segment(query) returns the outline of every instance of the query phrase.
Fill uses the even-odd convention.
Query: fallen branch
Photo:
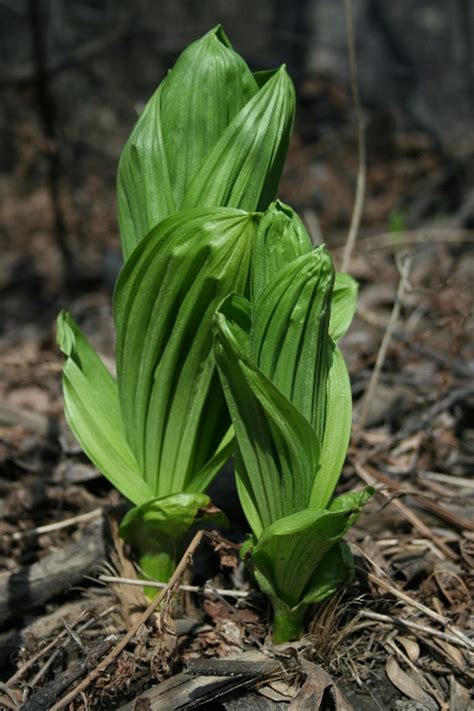
[[[25,566],[14,572],[0,573],[0,625],[13,618],[20,617],[33,608],[41,605],[55,596],[66,591],[81,581],[86,574],[90,573],[91,569],[106,557],[105,543],[102,533],[102,518],[83,529],[80,541],[65,545],[60,551],[48,555],[30,566]]]

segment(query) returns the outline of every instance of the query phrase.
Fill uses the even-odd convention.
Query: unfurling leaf
[[[356,281],[348,275],[343,273],[336,273],[331,308],[331,316],[329,332],[334,341],[339,341],[345,334],[350,326],[356,310],[358,291],[358,286]]]
[[[247,287],[251,251],[256,227],[255,217],[238,210],[207,208],[183,211],[160,223],[140,244],[126,263],[117,282],[114,307],[117,335],[117,367],[119,392],[127,440],[155,497],[191,490],[193,479],[214,455],[230,425],[216,370],[212,346],[211,321],[218,304],[231,291],[244,292]],[[214,476],[223,461],[216,459]]]
[[[69,314],[60,312],[57,322],[57,335],[58,343],[66,358],[63,373],[63,386],[65,413],[70,427],[87,455],[116,488],[127,498],[135,504],[142,504],[152,496],[152,491],[141,477],[138,465],[132,452],[126,441],[120,409],[116,382]]]
[[[251,502],[248,508],[242,500],[248,520],[256,536],[273,521],[308,505],[314,474],[319,458],[319,441],[315,432],[309,423],[283,394],[277,389],[254,363],[244,348],[249,339],[245,332],[249,327],[249,307],[242,298],[228,297],[220,307],[214,320],[215,351],[227,401],[238,443],[238,456],[236,462],[236,474],[239,490],[243,488]],[[258,510],[258,516],[251,515]]]
[[[161,221],[183,208],[228,206],[250,210],[265,209],[274,197],[286,155],[294,115],[294,93],[291,81],[284,69],[266,74],[267,81],[259,85],[244,61],[232,48],[222,29],[219,25],[188,47],[148,102],[125,147],[120,160],[117,179],[118,211],[123,253],[126,259],[145,235]]]

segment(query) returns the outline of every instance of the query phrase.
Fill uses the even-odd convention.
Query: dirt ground
[[[349,271],[361,285],[357,317],[342,345],[351,374],[355,407],[353,438],[339,488],[340,493],[372,482],[377,493],[349,536],[356,562],[356,578],[347,589],[311,611],[307,636],[300,643],[275,650],[268,641],[268,605],[238,561],[236,546],[245,534],[242,528],[205,535],[178,583],[197,587],[197,591],[167,590],[161,614],[142,614],[146,604],[140,588],[106,578],[139,576],[128,551],[118,542],[114,525],[127,506],[81,452],[64,420],[61,390],[62,358],[55,344],[54,316],[67,306],[107,362],[113,363],[114,338],[111,314],[111,290],[119,262],[112,166],[103,167],[93,150],[82,156],[80,176],[72,175],[68,155],[63,152],[58,194],[51,199],[48,158],[37,124],[26,114],[12,135],[17,158],[14,171],[0,175],[2,250],[0,269],[0,578],[0,708],[53,709],[66,707],[78,709],[128,708],[327,709],[469,709],[473,675],[472,606],[474,551],[473,481],[474,449],[474,355],[473,350],[474,196],[469,191],[472,163],[451,159],[426,136],[388,113],[368,117],[368,185],[362,228]],[[321,79],[303,85],[296,134],[279,194],[301,212],[315,241],[325,241],[339,265],[352,209],[357,162],[357,145],[347,91]],[[229,498],[231,471],[225,471],[219,484],[221,496]],[[215,576],[206,582],[209,565]],[[131,638],[120,651],[127,632]]]

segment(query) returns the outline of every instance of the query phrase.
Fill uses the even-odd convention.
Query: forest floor
[[[377,492],[348,537],[357,563],[352,585],[311,612],[307,636],[299,643],[276,649],[269,642],[268,605],[238,560],[239,531],[206,533],[177,583],[198,586],[197,591],[166,590],[161,614],[147,613],[141,588],[108,579],[140,576],[116,536],[116,525],[126,504],[80,451],[64,420],[61,390],[62,358],[55,344],[54,316],[67,306],[107,362],[114,363],[111,288],[117,264],[113,185],[92,168],[79,193],[63,182],[60,197],[68,247],[76,263],[74,275],[64,267],[65,248],[51,226],[54,220],[47,182],[28,183],[32,157],[26,151],[14,175],[1,177],[3,244],[0,271],[0,567],[0,709],[60,709],[70,697],[71,708],[351,709],[443,709],[467,711],[474,680],[472,606],[474,556],[473,473],[474,458],[473,247],[473,198],[467,193],[465,166],[452,166],[421,132],[402,130],[383,117],[369,125],[368,188],[362,230],[349,270],[361,285],[358,313],[343,345],[352,380],[355,409],[353,438],[339,487],[340,492],[374,483]],[[330,111],[315,134],[310,107],[323,105],[344,116],[344,97],[323,84],[307,86],[306,109],[298,126],[282,186],[282,197],[302,212],[315,241],[325,240],[339,265],[352,207],[356,158],[352,126],[338,125]],[[221,478],[224,500],[233,497],[231,484]],[[372,377],[377,360],[381,368],[377,380]],[[209,565],[215,576],[206,581]]]

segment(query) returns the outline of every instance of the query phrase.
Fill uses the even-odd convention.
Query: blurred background
[[[118,238],[115,205],[115,173],[120,152],[145,102],[185,46],[220,21],[235,47],[255,70],[286,63],[296,83],[298,104],[295,133],[279,195],[301,212],[314,237],[333,247],[343,242],[350,221],[357,170],[356,124],[348,81],[347,43],[343,1],[329,0],[206,0],[160,0],[1,0],[0,5],[0,132],[2,149],[0,156],[0,316],[2,337],[12,338],[26,322],[30,333],[51,323],[58,308],[80,293],[89,294],[112,284],[117,264]],[[362,224],[363,235],[435,224],[470,228],[474,223],[472,183],[474,144],[472,125],[474,97],[474,4],[469,0],[398,0],[353,0],[360,90],[367,120],[368,184]]]

